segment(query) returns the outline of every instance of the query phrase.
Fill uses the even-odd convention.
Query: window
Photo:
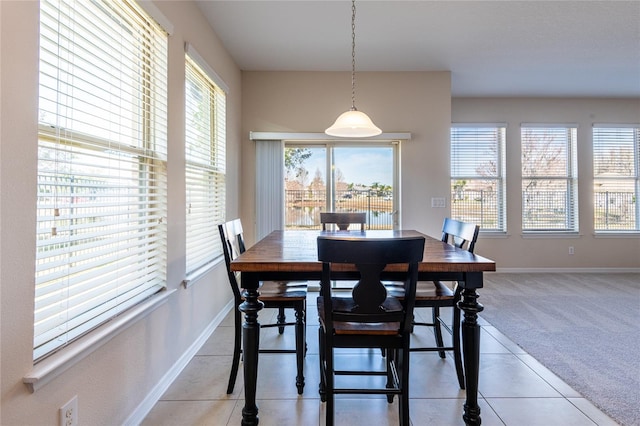
[[[166,252],[167,36],[165,32],[131,1],[82,1],[42,0],[40,4],[40,46],[38,167],[34,334],[34,360],[39,360],[165,287]]]
[[[193,58],[200,58],[192,49],[186,56],[186,85],[185,89],[186,109],[185,157],[186,163],[186,263],[187,273],[191,273],[206,265],[222,253],[221,241],[216,224],[225,221],[225,144],[226,140],[225,119],[226,94],[198,64],[202,62]]]
[[[398,144],[391,142],[357,142],[358,146],[344,143],[307,144],[290,142],[286,144],[284,155],[285,219],[285,229],[320,229],[320,212],[366,212],[366,229],[394,229],[397,225],[397,198],[398,178],[396,162],[397,158]]]
[[[522,225],[523,231],[541,231],[574,232],[578,231],[576,151],[576,139],[577,127],[567,125],[535,125],[522,125],[521,132],[522,198],[523,202],[522,219]]]
[[[640,125],[623,126],[619,125],[594,125],[593,134],[594,204],[594,231],[620,232],[627,231],[640,231],[640,210],[638,203],[640,192]]]
[[[505,196],[505,137],[506,129],[505,125],[495,124],[455,124],[451,130],[451,217],[455,219],[479,224],[482,231],[491,231],[506,232]]]

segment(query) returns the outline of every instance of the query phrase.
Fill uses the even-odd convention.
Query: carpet
[[[520,274],[516,273],[485,274],[484,288],[479,290],[479,302],[486,306],[481,316],[604,412],[624,426],[640,426],[640,274],[548,273]]]

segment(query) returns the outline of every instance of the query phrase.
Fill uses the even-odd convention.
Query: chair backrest
[[[237,303],[241,300],[241,295],[236,274],[230,267],[231,261],[237,257],[246,250],[243,239],[243,231],[240,219],[236,219],[218,225],[218,226],[223,248],[224,257],[230,284]]]
[[[402,322],[403,331],[410,330],[415,299],[416,284],[418,275],[418,263],[422,260],[425,242],[423,236],[414,236],[403,238],[359,238],[355,235],[346,235],[337,233],[333,235],[322,235],[317,238],[318,260],[323,262],[321,285],[321,293],[324,299],[325,319],[328,323],[335,321],[375,323],[380,322]],[[335,279],[336,269],[340,269],[339,264],[354,264],[359,272],[359,280],[352,290],[354,305],[349,311],[336,311],[332,303],[331,293],[332,289],[331,280]],[[387,297],[387,292],[381,281],[381,273],[388,264],[406,264],[402,279],[405,283],[405,303],[402,311],[389,311],[382,307]]]
[[[472,223],[464,222],[448,218],[446,218],[443,224],[442,241],[452,244],[459,248],[461,248],[473,253],[475,248],[480,228],[480,226]]]
[[[347,230],[350,224],[360,224],[360,230],[364,232],[364,228],[366,221],[366,213],[362,212],[353,213],[345,212],[320,212],[320,221],[322,225],[322,230],[326,230],[326,224],[336,224],[339,230]]]

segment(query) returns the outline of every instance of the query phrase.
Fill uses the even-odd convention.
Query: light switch
[[[434,208],[444,208],[446,207],[445,202],[445,198],[443,197],[432,197],[431,200],[431,207]]]

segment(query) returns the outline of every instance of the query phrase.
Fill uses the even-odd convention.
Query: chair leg
[[[409,364],[410,360],[408,346],[408,342],[406,346],[407,350],[403,349],[399,350],[398,362],[400,363],[399,367],[399,378],[401,382],[399,385],[402,391],[400,395],[399,408],[400,426],[410,426],[409,403]]]
[[[432,307],[432,322],[433,322],[436,345],[439,347],[444,347],[443,339],[442,334],[442,329],[440,321],[440,312],[439,307]],[[438,351],[440,358],[446,358],[445,351],[442,350]]]
[[[234,350],[230,375],[227,390],[227,394],[233,393],[238,371],[241,351],[241,332],[242,328],[241,319],[241,313],[236,306],[235,310],[234,321]]]
[[[280,306],[279,311],[277,318],[277,324],[283,324],[287,321],[286,320],[285,308]],[[279,334],[283,334],[285,329],[284,325],[278,327],[278,330]]]
[[[462,359],[461,352],[460,334],[461,320],[461,316],[460,309],[454,306],[453,311],[453,322],[452,327],[453,335],[452,333],[453,344],[454,360],[455,366],[460,388],[464,390],[465,388],[465,382]]]
[[[319,370],[320,375],[319,392],[321,402],[326,402],[326,370],[325,349],[322,324],[320,325],[318,330],[319,344]]]
[[[387,376],[386,388],[390,389],[394,388],[396,384],[394,378],[393,369],[398,367],[393,365],[397,362],[397,350],[388,348],[384,351],[386,351],[386,361],[385,359]],[[388,403],[393,403],[394,395],[392,394],[388,394],[386,395]]]
[[[335,414],[334,373],[333,345],[329,343],[329,349],[325,348],[325,361],[326,403],[326,426],[334,426]]]
[[[296,323],[295,324],[296,354],[297,371],[296,384],[298,394],[303,394],[304,384],[305,384],[303,371],[306,348],[305,331],[306,326],[304,320],[305,314],[303,304],[300,304],[295,310]]]

